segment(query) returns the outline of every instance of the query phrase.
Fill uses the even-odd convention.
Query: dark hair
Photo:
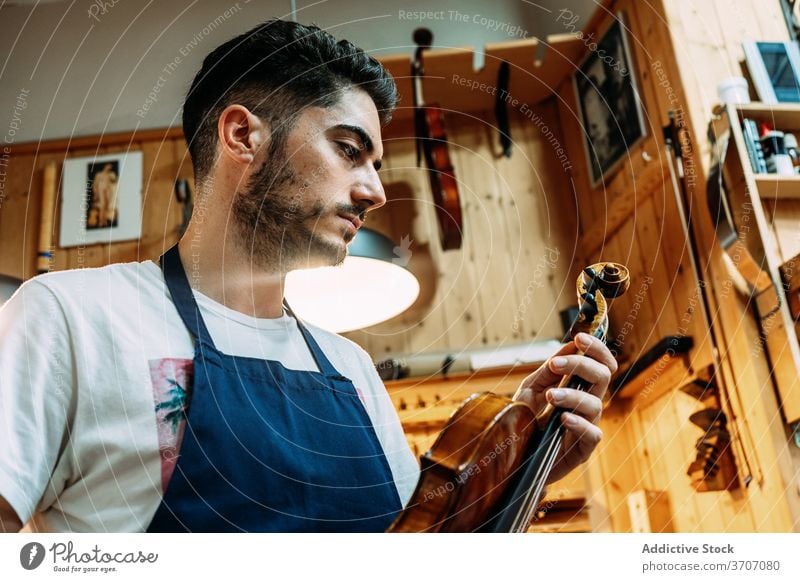
[[[220,114],[230,104],[239,103],[269,123],[272,133],[271,154],[278,149],[293,125],[297,115],[307,106],[330,107],[337,104],[344,89],[355,86],[365,90],[375,104],[382,124],[387,124],[397,103],[397,90],[393,78],[378,61],[346,40],[337,41],[333,36],[315,26],[306,26],[294,22],[271,19],[218,47],[206,57],[189,90],[183,106],[183,128],[197,179],[204,179],[211,169],[215,156],[217,141],[217,121]]]

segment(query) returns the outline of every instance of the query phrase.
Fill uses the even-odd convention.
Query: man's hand
[[[22,528],[22,524],[14,509],[11,506],[5,499],[4,497],[0,496],[0,533],[6,533],[17,532]]]
[[[602,411],[602,398],[608,387],[612,375],[617,369],[617,364],[610,351],[602,341],[587,334],[579,333],[573,342],[566,344],[536,371],[523,380],[514,398],[529,404],[537,415],[544,409],[547,403],[572,411],[563,413],[562,420],[566,430],[562,450],[548,479],[548,483],[559,480],[577,466],[586,461],[602,438],[602,433],[598,425]],[[591,384],[588,392],[566,388],[557,388],[563,376],[573,373]]]

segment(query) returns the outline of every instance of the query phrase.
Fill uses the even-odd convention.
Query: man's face
[[[253,262],[259,267],[274,272],[286,272],[298,268],[340,264],[345,258],[347,244],[353,239],[367,212],[383,205],[386,200],[377,172],[382,154],[380,123],[375,105],[365,91],[351,88],[342,92],[339,103],[331,108],[312,107],[301,112],[283,147],[275,148],[262,147],[256,159],[256,170],[250,175],[245,187],[238,191],[233,206],[237,226]]]

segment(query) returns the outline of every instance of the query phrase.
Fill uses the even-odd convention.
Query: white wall
[[[288,16],[290,0],[158,0],[88,0],[39,2],[20,0],[5,3],[0,12],[0,140],[9,143],[179,125],[182,98],[205,55],[221,43],[272,16]],[[580,15],[584,25],[595,6],[594,0],[534,1],[516,0],[401,0],[298,0],[297,21],[315,23],[375,54],[412,53],[411,31],[422,24],[433,30],[437,46],[481,46],[487,43],[565,32],[563,25],[556,22],[559,11],[565,7]],[[416,11],[436,11],[435,17],[417,21],[408,15]]]

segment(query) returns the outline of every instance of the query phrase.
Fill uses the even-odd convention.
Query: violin
[[[545,485],[562,446],[564,430],[560,417],[565,409],[549,406],[538,419],[530,405],[488,392],[471,395],[451,416],[429,451],[421,457],[421,475],[412,498],[387,531],[396,532],[526,532],[543,495]],[[576,281],[580,307],[579,313],[565,339],[573,339],[580,331],[606,341],[608,326],[608,301],[625,293],[630,285],[629,270],[621,264],[605,262],[586,267]],[[558,386],[587,390],[590,384],[576,375],[566,375]]]
[[[414,83],[414,101],[415,125],[417,140],[417,164],[423,152],[435,206],[440,235],[440,240],[443,250],[453,250],[461,248],[463,231],[462,215],[458,188],[454,170],[449,155],[443,112],[437,104],[425,104],[422,93],[422,79],[424,75],[423,51],[432,45],[433,35],[429,29],[421,28],[414,31],[413,37],[417,47],[412,65],[412,76]]]

